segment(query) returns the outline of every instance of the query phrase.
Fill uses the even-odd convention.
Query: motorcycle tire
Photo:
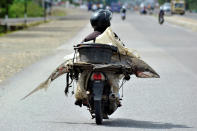
[[[122,20],[125,20],[125,17],[123,15]]]
[[[95,100],[94,103],[95,113],[95,117],[96,123],[97,125],[101,125],[103,121],[103,117],[101,104],[101,100],[97,100],[99,101]]]
[[[163,17],[159,17],[159,23],[161,26],[164,22],[164,18]]]

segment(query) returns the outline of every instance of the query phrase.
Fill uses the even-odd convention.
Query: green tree
[[[12,4],[14,0],[0,0],[0,8],[6,8],[7,4]]]
[[[197,0],[186,0],[186,5],[189,10],[196,10],[197,12]]]
[[[166,2],[170,2],[170,0],[158,0],[159,4],[161,5]]]
[[[24,13],[25,7],[24,1],[20,1],[19,3],[19,0],[15,1],[10,7],[9,12],[9,17],[14,18],[24,17]],[[43,16],[43,9],[38,3],[28,0],[27,5],[27,16],[30,17],[34,17]]]
[[[5,17],[5,15],[7,11],[7,7],[8,7],[12,4],[14,0],[0,0],[0,17]]]

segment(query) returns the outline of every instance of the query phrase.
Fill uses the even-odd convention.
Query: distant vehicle
[[[159,8],[165,12],[163,13],[171,13],[171,3],[167,2],[163,4],[163,5]]]
[[[105,9],[110,10],[111,12],[111,7],[107,5]]]
[[[98,8],[96,4],[93,4],[92,6],[92,10],[93,12],[98,10]]]
[[[147,14],[147,10],[145,4],[143,3],[141,3],[140,8],[140,14]]]
[[[153,14],[154,8],[155,8],[155,4],[153,3],[147,3],[146,9],[147,7],[147,13],[152,14]]]
[[[140,9],[140,14],[147,14],[147,11],[145,6],[144,8]]]
[[[104,9],[104,5],[101,3],[97,6],[99,6],[99,9]]]
[[[164,22],[164,12],[165,11],[161,10],[159,11],[159,15],[158,19],[159,17],[158,21],[159,19],[159,23],[161,26]]]
[[[126,11],[127,11],[125,6],[123,6],[121,10],[121,19],[124,20],[126,19]]]
[[[92,9],[92,2],[88,2],[87,7],[88,7],[88,11],[91,11]]]
[[[119,13],[122,7],[121,6],[119,3],[112,3],[111,6],[111,11],[114,12],[118,12]]]
[[[171,14],[179,14],[184,15],[185,13],[185,0],[171,0]]]

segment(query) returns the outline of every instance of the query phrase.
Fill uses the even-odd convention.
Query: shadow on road
[[[56,124],[63,124],[76,125],[87,125],[93,124],[95,123],[90,123],[86,122],[88,123],[84,122],[62,122],[58,121],[60,122],[56,121],[44,121],[46,122]]]
[[[169,123],[154,122],[150,121],[141,121],[129,119],[122,119],[118,118],[120,119],[114,119],[106,120],[104,121],[102,126],[105,127],[119,127],[130,128],[134,128],[151,129],[165,129],[182,128],[192,128],[194,127],[190,127],[186,125],[181,125]],[[88,123],[82,122],[60,122],[50,121],[50,123],[62,124],[77,125],[96,125],[93,121],[93,123],[86,122]]]
[[[169,123],[154,122],[150,121],[141,121],[129,119],[112,119],[107,121],[106,120],[103,124],[104,126],[113,127],[122,127],[135,128],[139,128],[154,129],[165,129],[180,128],[191,128],[193,127],[189,127],[185,125],[181,125]]]

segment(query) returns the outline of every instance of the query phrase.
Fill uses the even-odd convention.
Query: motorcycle
[[[164,22],[164,16],[165,12],[162,10],[160,10],[158,20],[160,25],[162,25]]]
[[[124,13],[121,14],[121,19],[124,20],[126,19],[126,14]]]
[[[110,79],[109,78],[109,74],[115,75],[120,74],[123,76],[123,83],[127,80],[129,80],[131,75],[135,74],[138,78],[158,78],[160,77],[150,66],[140,59],[136,57],[130,57],[127,55],[121,55],[117,47],[109,44],[98,44],[95,43],[91,44],[80,44],[74,47],[75,52],[73,58],[66,61],[57,67],[46,80],[24,97],[21,99],[24,99],[41,89],[45,89],[46,90],[49,86],[49,84],[60,76],[66,73],[66,82],[67,84],[65,90],[65,95],[69,94],[69,88],[71,87],[73,80],[80,80],[79,79],[79,74],[85,71],[90,72],[84,83],[85,87],[85,92],[87,95],[87,99],[82,104],[87,107],[93,119],[95,118],[96,124],[100,125],[103,123],[103,119],[109,119],[108,116],[112,114],[121,106],[120,102],[122,99],[116,94],[112,92]],[[120,88],[124,88],[122,83]],[[69,80],[72,80],[70,83]],[[74,91],[71,92],[74,93]]]
[[[110,115],[114,112],[115,112],[118,107],[117,101],[115,96],[116,95],[111,92],[111,88],[108,81],[106,76],[104,72],[93,72],[91,76],[91,78],[89,82],[87,91],[88,93],[88,103],[90,103],[86,106],[88,107],[90,112],[92,116],[92,118],[95,118],[97,124],[102,124],[103,119],[108,119],[108,115]]]
[[[104,118],[105,119],[109,119],[108,116],[115,112],[120,105],[119,100],[122,100],[117,97],[115,93],[112,93],[111,88],[111,86],[109,80],[107,76],[108,73],[117,73],[122,74],[124,70],[119,67],[115,66],[111,66],[110,61],[111,63],[111,57],[114,52],[117,52],[117,48],[115,46],[100,44],[83,44],[78,46],[74,48],[79,52],[80,60],[81,61],[94,64],[95,67],[93,68],[90,66],[85,68],[91,71],[86,90],[87,97],[88,95],[87,103],[86,103],[82,105],[87,106],[93,119],[94,118],[95,118],[96,124],[102,124]],[[84,65],[79,66],[79,65],[73,67],[74,70],[79,70],[78,67],[81,70],[85,70]],[[107,64],[109,65],[105,65],[102,67],[103,64]],[[125,77],[126,75],[127,77],[129,76],[125,73]]]

